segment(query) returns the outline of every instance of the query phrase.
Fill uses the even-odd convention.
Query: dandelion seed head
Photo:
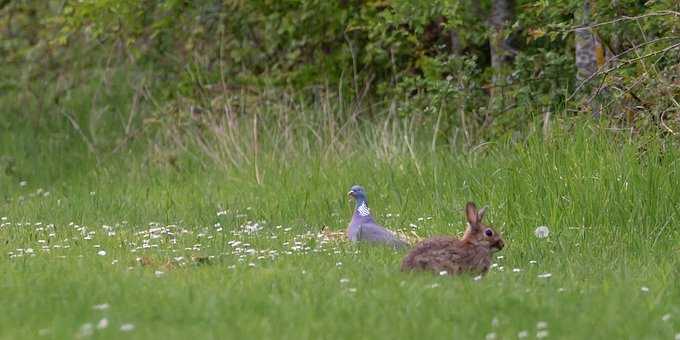
[[[548,227],[546,226],[540,226],[535,229],[535,236],[539,238],[544,238],[548,237],[550,232]]]

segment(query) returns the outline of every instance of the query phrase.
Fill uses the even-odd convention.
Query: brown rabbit
[[[461,240],[450,236],[437,236],[422,241],[415,246],[404,259],[402,263],[402,271],[417,270],[426,270],[441,274],[455,275],[465,272],[476,274],[484,274],[489,270],[492,260],[492,254],[500,250],[505,246],[500,234],[481,222],[485,212],[485,208],[478,210],[473,202],[468,202],[466,206],[466,215],[469,225]]]

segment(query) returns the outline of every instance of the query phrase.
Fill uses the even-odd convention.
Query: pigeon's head
[[[350,192],[349,190],[348,195],[354,198],[355,200],[360,201],[366,201],[366,195],[363,187],[359,186],[360,185],[356,185],[351,187]]]

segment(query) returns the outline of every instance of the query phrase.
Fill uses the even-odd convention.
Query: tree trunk
[[[597,72],[598,66],[598,47],[601,51],[601,47],[593,31],[589,26],[591,25],[591,0],[584,0],[583,7],[583,11],[581,14],[581,27],[575,31],[575,47],[576,77],[577,83],[580,84],[585,81],[591,82],[583,87],[584,93],[592,94],[592,91],[597,91],[597,89],[593,89],[591,77]],[[592,114],[596,118],[600,116],[600,107],[592,97],[590,103]]]
[[[515,51],[511,46],[508,36],[508,30],[514,19],[514,0],[493,0],[491,15],[489,19],[490,29],[490,47],[491,65],[493,69],[493,74],[491,92],[492,101],[498,101],[493,99],[502,93],[502,88],[506,83],[507,73],[507,65],[512,61]]]

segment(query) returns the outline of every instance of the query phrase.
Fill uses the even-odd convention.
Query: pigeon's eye
[[[493,236],[493,231],[490,229],[486,229],[485,231],[485,235],[489,237]]]

